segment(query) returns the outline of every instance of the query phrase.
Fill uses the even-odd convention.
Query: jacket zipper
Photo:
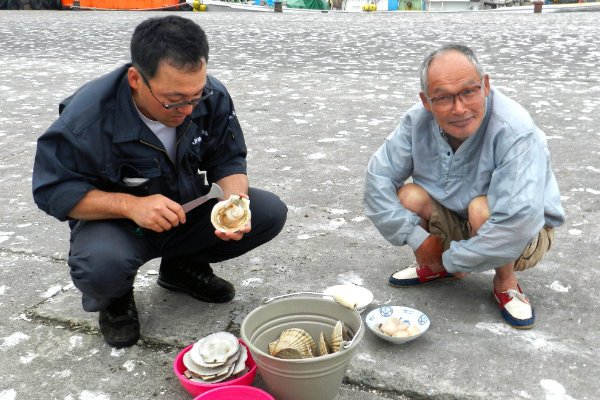
[[[152,144],[140,139],[140,143],[141,143],[157,150],[165,154],[168,160],[172,163],[176,171],[177,169],[177,167],[175,163],[170,157],[166,151],[166,150]]]
[[[192,122],[191,123],[191,119],[189,122],[188,120],[188,124],[183,133],[177,141],[176,144],[176,146],[178,146],[180,142],[186,134],[190,127]]]
[[[165,154],[167,158],[172,164],[175,169],[176,173],[178,169],[177,165],[174,160],[172,160],[166,150],[140,139],[140,143],[141,143],[157,150]],[[177,147],[182,139],[185,135],[189,129],[191,124],[191,121],[189,121],[188,124],[180,138],[181,139],[178,139],[176,143],[176,147]]]

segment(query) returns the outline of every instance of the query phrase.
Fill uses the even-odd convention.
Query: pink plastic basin
[[[276,400],[266,392],[257,388],[250,386],[239,386],[235,385],[233,386],[226,386],[211,390],[195,398],[194,400]]]
[[[193,343],[181,351],[174,360],[173,367],[174,372],[184,389],[193,396],[198,396],[214,389],[232,386],[247,386],[251,385],[255,378],[257,370],[256,364],[249,350],[248,353],[248,358],[245,363],[248,370],[248,372],[237,378],[221,382],[211,384],[207,383],[196,382],[189,379],[183,374],[185,372],[186,368],[183,363],[183,355],[193,347]],[[239,343],[247,348],[246,344],[239,338]],[[262,399],[265,397],[256,397],[256,399]],[[253,399],[251,396],[249,399]]]

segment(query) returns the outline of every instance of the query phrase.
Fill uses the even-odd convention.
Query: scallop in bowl
[[[389,342],[398,344],[408,342],[416,339],[424,334],[430,326],[430,320],[425,314],[418,310],[412,308],[401,306],[385,306],[372,310],[367,314],[365,322],[369,329],[377,336]]]

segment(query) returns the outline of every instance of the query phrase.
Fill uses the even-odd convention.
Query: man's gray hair
[[[464,45],[458,44],[447,44],[433,51],[427,55],[420,67],[419,70],[421,89],[424,93],[427,93],[428,81],[428,70],[431,63],[436,57],[442,54],[454,51],[461,53],[473,64],[481,78],[484,76],[484,70],[476,55],[472,49]]]

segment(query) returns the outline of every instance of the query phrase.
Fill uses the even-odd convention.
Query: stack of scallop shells
[[[343,342],[350,339],[350,335],[342,321],[338,321],[335,326],[331,336],[328,341],[323,331],[320,333],[318,343],[304,330],[299,328],[291,328],[284,330],[276,341],[269,343],[268,348],[269,354],[275,357],[283,359],[298,359],[311,358],[339,352],[343,347]]]
[[[188,352],[183,355],[183,364],[187,369],[183,374],[191,380],[203,383],[213,383],[220,382],[244,372],[246,368],[245,363],[248,357],[247,351],[246,347],[240,344],[238,340],[233,334],[226,332],[218,332],[209,335],[197,341]]]

